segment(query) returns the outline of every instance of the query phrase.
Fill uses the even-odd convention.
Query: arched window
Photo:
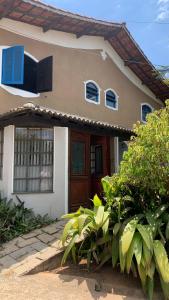
[[[141,105],[141,120],[142,122],[146,122],[147,120],[146,119],[148,114],[152,112],[153,110],[153,108],[148,104],[145,103]]]
[[[96,104],[99,104],[100,102],[100,89],[98,85],[95,82],[91,81],[87,81],[89,82],[85,82],[85,99],[90,102],[92,102]]]
[[[105,103],[106,107],[111,108],[109,109],[117,110],[118,108],[118,97],[117,95],[113,90],[109,89],[105,91]]]

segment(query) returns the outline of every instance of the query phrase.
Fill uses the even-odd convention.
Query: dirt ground
[[[145,298],[139,298],[127,297],[120,295],[115,295],[102,291],[95,291],[94,286],[94,282],[88,279],[84,280],[80,278],[76,279],[72,279],[70,276],[54,274],[45,272],[39,274],[7,279],[0,281],[0,299],[3,300],[59,300],[89,300],[93,299],[98,300],[135,300],[140,300]]]
[[[0,300],[76,300],[104,300],[144,300],[146,299],[143,294],[138,279],[134,279],[133,276],[128,276],[120,273],[119,270],[112,270],[111,266],[106,266],[97,272],[91,271],[89,273],[84,262],[82,262],[78,267],[70,263],[63,267],[58,266],[52,270],[32,275],[26,275],[21,277],[9,278],[0,278]],[[157,294],[153,300],[163,300],[161,294]]]

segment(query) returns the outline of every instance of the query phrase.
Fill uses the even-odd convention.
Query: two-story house
[[[158,78],[154,76],[155,69],[134,40],[124,24],[101,21],[60,10],[34,0],[0,0],[0,147],[0,189],[4,197],[16,199],[17,194],[27,207],[33,208],[35,212],[43,214],[47,213],[53,217],[58,217],[71,210],[75,210],[81,205],[89,205],[90,199],[96,192],[100,193],[100,179],[117,171],[123,153],[127,148],[127,142],[132,134],[132,125],[138,121],[146,122],[146,115],[155,109],[161,108],[169,94],[169,88]]]

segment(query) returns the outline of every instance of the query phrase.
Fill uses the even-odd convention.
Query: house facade
[[[36,213],[43,214],[47,213],[52,217],[59,217],[63,214],[76,209],[81,205],[89,206],[91,197],[96,193],[101,194],[100,180],[103,176],[110,175],[117,171],[123,153],[127,148],[127,142],[132,134],[132,127],[137,121],[146,122],[147,114],[164,106],[164,101],[169,95],[169,89],[162,81],[154,76],[154,68],[133,39],[124,24],[104,22],[62,11],[37,1],[14,0],[8,6],[5,1],[1,1],[0,20],[0,33],[1,39],[0,54],[0,188],[2,196],[15,199],[19,197],[24,202],[26,207],[33,208]]]

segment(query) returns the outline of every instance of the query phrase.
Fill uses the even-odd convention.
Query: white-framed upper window
[[[96,104],[100,104],[100,88],[97,83],[91,80],[89,80],[83,83],[85,83],[85,100],[92,103]]]
[[[115,91],[111,89],[107,89],[105,92],[105,106],[113,110],[118,110],[118,99],[119,97]]]
[[[144,123],[146,123],[147,119],[147,115],[153,111],[153,108],[150,104],[146,103],[142,103],[141,106],[141,121]]]

